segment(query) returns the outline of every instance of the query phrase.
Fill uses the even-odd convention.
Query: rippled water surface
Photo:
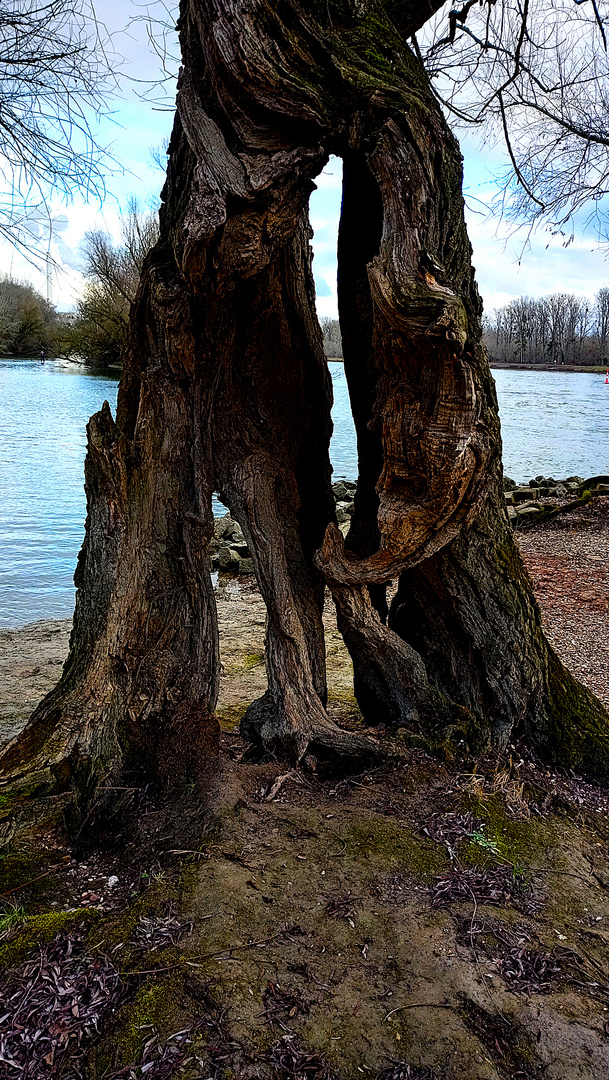
[[[33,361],[0,360],[0,625],[15,626],[43,618],[62,618],[72,614],[74,600],[73,573],[82,539],[85,514],[83,474],[87,419],[107,399],[114,411],[118,384],[115,378],[85,374],[81,369],[49,361],[43,366]],[[495,371],[503,427],[505,471],[517,480],[527,480],[540,472],[560,478],[574,473],[586,476],[609,471],[609,389],[602,376],[586,374]],[[354,434],[342,364],[332,363],[331,368],[334,386],[334,432],[331,454],[336,477],[355,478],[357,472]]]
[[[0,361],[0,625],[17,625],[43,618],[59,618],[71,615],[74,601],[72,578],[84,530],[85,507],[83,466],[86,438],[85,426],[89,417],[107,399],[115,408],[118,380],[104,376],[83,375],[61,367],[58,362],[48,362],[43,365],[30,361]]]
[[[539,474],[561,478],[574,474],[585,477],[609,472],[609,388],[602,374],[495,370],[493,374],[496,382],[502,426],[504,473],[519,481],[528,480]]]

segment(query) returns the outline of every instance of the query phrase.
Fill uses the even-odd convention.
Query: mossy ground
[[[0,968],[13,967],[20,963],[33,947],[50,942],[57,934],[68,931],[78,925],[89,924],[98,918],[98,912],[94,909],[75,909],[68,912],[60,911],[52,911],[39,915],[25,915],[23,919],[15,923],[4,939],[0,943]]]
[[[559,945],[590,959],[595,982],[609,987],[609,801],[601,791],[528,766],[498,789],[495,763],[467,777],[464,763],[440,760],[402,741],[399,762],[351,777],[318,768],[293,774],[269,803],[265,797],[276,777],[289,771],[280,763],[253,764],[242,758],[246,747],[235,730],[247,705],[264,690],[264,609],[258,594],[244,590],[240,603],[219,601],[224,669],[220,698],[221,752],[205,775],[164,802],[145,790],[116,796],[124,805],[107,828],[86,826],[72,844],[62,830],[62,804],[39,805],[21,817],[26,830],[5,847],[0,862],[0,903],[24,910],[0,942],[0,960],[7,969],[51,934],[79,928],[93,955],[107,954],[124,977],[128,997],[87,1048],[88,1080],[100,1080],[106,1073],[134,1062],[155,1030],[161,1040],[194,1025],[203,1071],[191,1075],[228,1080],[286,1080],[268,1066],[268,1051],[290,1030],[298,1047],[323,1052],[340,1080],[376,1075],[390,1056],[433,1068],[442,1080],[505,1080],[519,1071],[530,1080],[596,1080],[609,1074],[609,996],[600,989],[559,985],[549,994],[528,996],[509,992],[489,954],[476,946],[472,925],[497,920],[514,934],[523,927],[547,953]],[[540,906],[533,915],[512,906],[490,908],[467,902],[436,910],[429,889],[452,865],[446,847],[421,831],[429,815],[471,814],[482,826],[458,845],[459,863],[466,867],[512,866],[529,883]],[[353,695],[351,665],[328,608],[325,614],[331,718],[351,728],[362,724]],[[164,915],[170,907],[193,932],[155,951],[137,944],[139,920]],[[308,1013],[281,1017],[288,1030],[267,1021],[263,996],[270,983],[295,992],[308,1004]],[[0,827],[14,807],[0,804]],[[211,1062],[214,1044],[222,1061]],[[98,900],[82,899],[92,889]]]
[[[91,950],[112,957],[130,990],[127,999],[87,1050],[90,1079],[136,1061],[153,1031],[162,1039],[194,1026],[197,1052],[209,1069],[213,1045],[224,1055],[218,1077],[276,1077],[267,1062],[269,1050],[288,1030],[299,1047],[323,1053],[340,1079],[376,1074],[389,1056],[432,1067],[446,1080],[504,1080],[520,1067],[526,1076],[565,1080],[606,1076],[609,1045],[605,1031],[609,996],[598,990],[560,986],[552,993],[529,998],[509,991],[488,956],[464,943],[458,929],[465,920],[498,920],[512,930],[525,926],[548,951],[561,942],[609,973],[609,888],[609,838],[602,816],[562,796],[538,813],[551,786],[541,778],[517,815],[507,793],[473,785],[453,767],[413,750],[398,764],[355,776],[296,772],[270,803],[265,796],[281,767],[239,761],[244,746],[235,733],[223,736],[223,750],[199,786],[191,785],[171,802],[136,801],[127,815],[119,845],[86,856],[87,872],[120,877],[120,895],[101,890],[98,911],[84,910],[54,911],[50,905],[77,891],[68,872],[81,864],[58,862],[60,839],[43,838],[49,852],[13,851],[4,861],[8,888],[33,880],[51,863],[54,873],[12,894],[28,916],[0,954],[5,965],[17,964],[35,939],[79,925]],[[434,910],[429,886],[452,866],[445,846],[421,831],[429,815],[475,814],[488,845],[466,836],[459,845],[459,863],[469,866],[513,865],[530,880],[541,908],[535,914],[465,903]],[[193,932],[155,952],[136,944],[138,920],[164,914],[170,906]],[[282,1016],[286,1028],[268,1023],[264,995],[270,983],[295,993],[307,1004],[308,1013]]]

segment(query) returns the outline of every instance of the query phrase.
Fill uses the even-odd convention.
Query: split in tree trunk
[[[219,662],[216,613],[209,572],[212,491],[219,489],[246,536],[268,612],[267,693],[247,711],[243,730],[274,753],[299,761],[311,745],[349,754],[370,752],[368,740],[341,730],[328,720],[322,613],[325,582],[333,593],[342,634],[354,659],[355,691],[367,721],[392,721],[444,741],[501,749],[521,734],[548,760],[607,776],[609,719],[599,703],[564,671],[545,641],[531,588],[509,531],[503,504],[497,402],[481,341],[480,308],[463,217],[460,154],[407,40],[431,15],[429,4],[396,5],[376,0],[302,6],[294,0],[182,0],[179,23],[183,61],[157,245],[146,263],[132,314],[115,424],[107,407],[90,420],[86,475],[88,514],[70,655],[61,680],[0,759],[0,783],[48,791],[73,786],[84,804],[109,773],[138,769],[171,781],[192,772],[215,745]],[[346,544],[336,528],[329,458],[331,387],[316,315],[307,206],[314,179],[332,152],[344,158],[344,195],[339,244],[339,301],[347,376],[358,438],[359,482],[352,525]],[[386,584],[397,577],[400,585],[387,620]]]

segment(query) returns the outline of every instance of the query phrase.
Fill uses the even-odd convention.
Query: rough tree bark
[[[497,403],[481,341],[480,308],[463,219],[460,154],[407,40],[430,16],[434,5],[418,1],[182,0],[179,25],[183,60],[157,246],[146,263],[132,315],[115,423],[106,407],[90,421],[86,472],[88,512],[70,654],[60,682],[0,759],[0,782],[6,787],[48,791],[73,786],[85,802],[110,774],[137,768],[172,779],[192,771],[214,745],[219,662],[216,617],[207,550],[212,531],[211,492],[218,489],[245,532],[268,611],[267,660],[269,691],[246,714],[243,731],[269,749],[298,761],[311,746],[349,753],[366,753],[367,740],[336,728],[327,718],[322,609],[325,583],[329,584],[354,663],[356,695],[369,722],[389,721],[446,741],[499,749],[522,733],[549,759],[607,775],[609,719],[599,703],[566,673],[543,639],[537,607],[508,527],[502,498]],[[339,243],[339,296],[345,363],[357,431],[360,475],[353,523],[346,545],[335,525],[329,458],[331,388],[315,311],[307,205],[313,182],[332,152],[344,159],[344,194]],[[386,583],[399,576],[400,586],[387,620]]]

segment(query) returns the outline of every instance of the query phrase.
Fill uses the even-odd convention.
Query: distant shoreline
[[[491,369],[515,371],[535,371],[559,373],[566,372],[604,374],[609,368],[609,364],[599,365],[568,365],[546,364],[512,364],[496,361],[488,361]],[[115,375],[120,375],[122,371],[121,365],[110,365],[104,368],[97,368],[91,367],[84,362],[67,357],[46,357],[48,362],[59,362],[61,366],[67,367],[72,366],[87,369],[88,373]],[[39,363],[38,357],[4,357],[0,359],[20,361],[32,361]],[[343,357],[326,357],[327,362],[343,364]]]
[[[609,367],[609,364],[601,365],[569,365],[547,364],[509,364],[504,362],[494,361],[489,361],[489,365],[491,369],[515,371],[537,371],[559,373],[565,372],[605,374]],[[344,364],[343,358],[339,357],[325,357],[328,362]]]
[[[537,364],[509,364],[501,362],[489,361],[489,365],[491,369],[518,371],[538,371],[558,373],[567,372],[584,373],[605,374],[608,369],[608,365],[596,366],[577,365]]]

